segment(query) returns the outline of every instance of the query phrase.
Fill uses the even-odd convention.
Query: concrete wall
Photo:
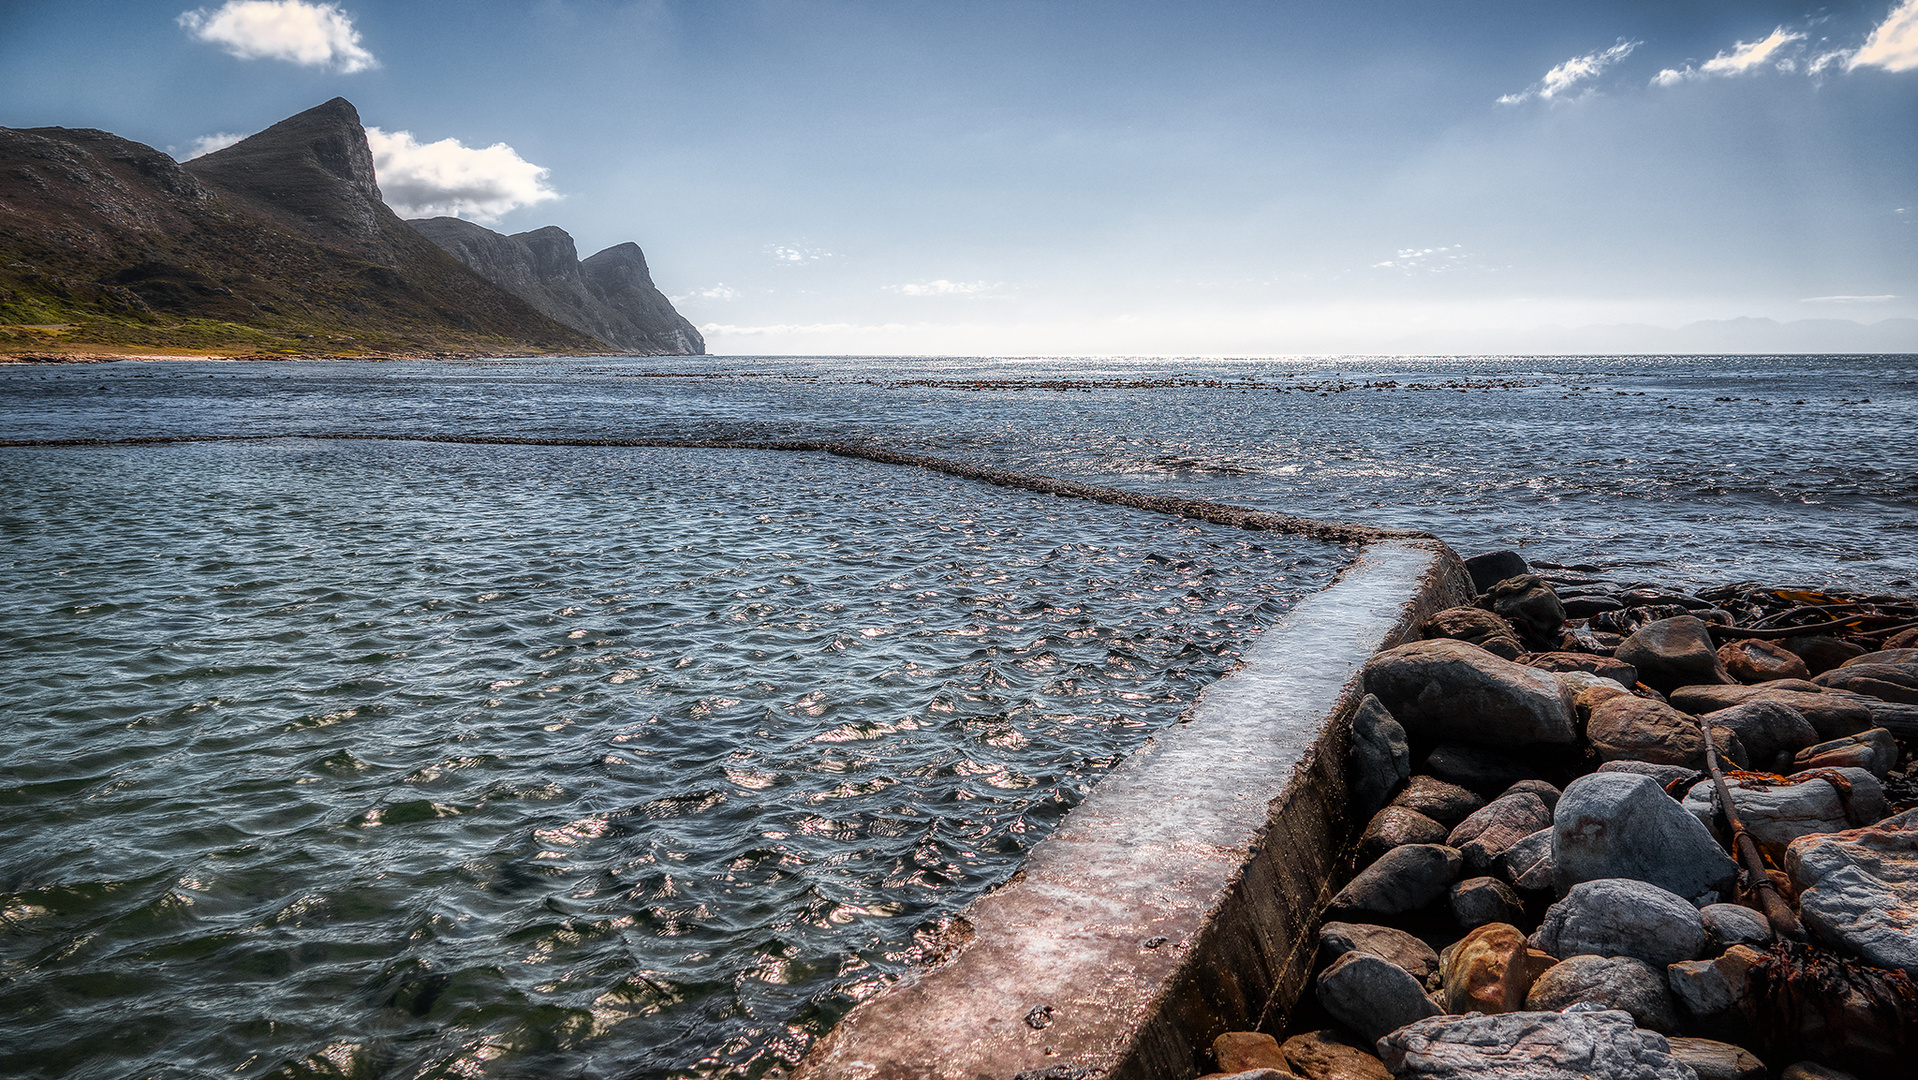
[[[1456,556],[1438,541],[1394,540],[1372,543],[1331,587],[1304,599],[1252,646],[1242,670],[1208,687],[1189,722],[1161,733],[1110,775],[1033,851],[1012,881],[970,904],[956,924],[955,947],[945,964],[920,971],[849,1013],[798,1068],[798,1080],[1165,1080],[1196,1075],[1217,1033],[1279,1025],[1309,977],[1319,916],[1341,871],[1355,823],[1346,819],[1343,762],[1358,669],[1373,652],[1417,637],[1417,623],[1432,612],[1471,600],[1470,581]]]

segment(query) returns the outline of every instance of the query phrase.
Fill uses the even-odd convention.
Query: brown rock
[[[1898,744],[1890,732],[1882,728],[1873,728],[1859,734],[1819,743],[1800,750],[1794,755],[1791,772],[1814,769],[1852,767],[1865,769],[1881,779],[1885,778],[1897,764],[1900,752]]]
[[[1572,746],[1578,738],[1569,695],[1552,674],[1506,661],[1470,643],[1453,640],[1429,640],[1409,643],[1378,653],[1367,662],[1360,676],[1366,693],[1375,694],[1415,741],[1464,742],[1511,752],[1542,746]]]
[[[1391,1074],[1377,1057],[1366,1049],[1357,1046],[1343,1033],[1329,1029],[1291,1037],[1281,1047],[1292,1071],[1309,1080],[1391,1080]]]
[[[1633,666],[1611,657],[1575,652],[1548,652],[1522,655],[1516,662],[1554,672],[1584,671],[1618,683],[1629,688],[1638,681],[1638,674]]]
[[[1703,736],[1692,718],[1667,705],[1641,698],[1628,696],[1606,701],[1593,710],[1587,725],[1587,735],[1596,753],[1603,761],[1632,760],[1697,768],[1703,760]]]
[[[1755,700],[1774,701],[1794,708],[1810,723],[1821,739],[1835,739],[1867,730],[1874,725],[1872,712],[1862,698],[1850,698],[1810,683],[1800,683],[1794,680],[1773,682],[1754,686],[1730,685],[1704,685],[1683,687],[1672,692],[1669,702],[1677,709],[1695,715],[1704,715]]]
[[[1525,652],[1515,628],[1505,620],[1492,612],[1472,607],[1457,607],[1442,611],[1428,618],[1421,626],[1421,635],[1425,640],[1446,639],[1466,641],[1505,659],[1514,659]]]
[[[1769,1072],[1762,1061],[1744,1048],[1730,1043],[1698,1038],[1667,1037],[1672,1056],[1691,1068],[1700,1080],[1765,1080]]]
[[[1719,659],[1729,673],[1741,683],[1751,684],[1786,679],[1807,680],[1812,676],[1804,661],[1794,653],[1772,642],[1756,639],[1743,639],[1727,643],[1716,651]]]
[[[1424,814],[1403,806],[1387,806],[1375,815],[1362,833],[1359,843],[1359,857],[1362,862],[1373,861],[1390,849],[1407,844],[1437,844],[1446,842],[1448,831],[1444,825]]]
[[[1461,851],[1467,873],[1482,876],[1495,867],[1499,858],[1521,839],[1551,825],[1553,820],[1552,810],[1534,793],[1522,791],[1500,797],[1471,815],[1453,829],[1443,842]]]
[[[1821,686],[1874,697],[1884,701],[1905,704],[1918,704],[1918,665],[1868,664],[1854,661],[1818,675],[1813,681]]]
[[[1414,775],[1406,787],[1393,801],[1391,805],[1417,811],[1449,828],[1453,827],[1484,805],[1484,800],[1466,789],[1423,775]]]
[[[1600,705],[1615,698],[1633,696],[1628,689],[1612,684],[1599,684],[1585,687],[1576,691],[1574,698],[1574,708],[1580,720],[1588,723],[1591,713]]]
[[[1808,635],[1786,638],[1778,643],[1803,659],[1810,671],[1816,675],[1840,666],[1846,661],[1872,651],[1856,644],[1830,635]]]
[[[1528,947],[1524,936],[1516,927],[1505,923],[1491,923],[1473,930],[1442,956],[1446,1011],[1457,1014],[1476,1011],[1491,1014],[1521,1010],[1533,981],[1557,961],[1543,952]]]
[[[1212,1048],[1219,1072],[1229,1074],[1258,1069],[1286,1069],[1288,1065],[1277,1040],[1271,1035],[1260,1032],[1239,1031],[1222,1033],[1213,1041]]]
[[[1617,647],[1616,658],[1636,667],[1640,681],[1664,694],[1683,686],[1733,682],[1719,660],[1706,623],[1694,615],[1681,615],[1648,623],[1638,628]]]

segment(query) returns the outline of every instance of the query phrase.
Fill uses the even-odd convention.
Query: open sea
[[[836,1018],[923,954],[939,921],[1002,879],[1102,775],[1231,667],[1254,635],[1346,564],[1349,549],[809,452],[316,440],[350,434],[702,440],[843,440],[1123,488],[1438,534],[1465,554],[1513,546],[1533,560],[1597,566],[1616,579],[1701,584],[1740,580],[1918,592],[1918,357],[1370,358],[1233,361],[1177,359],[621,358],[466,362],[188,362],[0,367],[0,440],[236,435],[254,440],[0,449],[0,1075],[27,1077],[757,1077],[791,1065]]]

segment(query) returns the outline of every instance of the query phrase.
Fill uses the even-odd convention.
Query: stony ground
[[[1593,577],[1588,567],[1528,567],[1514,552],[1469,559],[1479,600],[1427,619],[1421,640],[1377,655],[1362,675],[1367,695],[1352,723],[1349,775],[1353,812],[1368,819],[1357,842],[1358,872],[1334,898],[1320,933],[1320,970],[1285,1039],[1252,1031],[1223,1034],[1214,1048],[1218,1073],[1270,1080],[1654,1078],[1661,1080],[1918,1076],[1918,772],[1910,755],[1918,728],[1918,600],[1740,585],[1691,593]]]

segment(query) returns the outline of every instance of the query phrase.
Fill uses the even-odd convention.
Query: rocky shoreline
[[[1213,1044],[1218,1078],[1330,1080],[1652,1078],[1659,1080],[1820,1080],[1918,1075],[1918,766],[1918,599],[1736,584],[1697,592],[1604,580],[1593,567],[1529,566],[1513,552],[1467,559],[1478,601],[1425,619],[1420,640],[1379,653],[1366,665],[1347,766],[1358,871],[1330,902],[1311,994],[1284,1033],[1228,1032]]]

